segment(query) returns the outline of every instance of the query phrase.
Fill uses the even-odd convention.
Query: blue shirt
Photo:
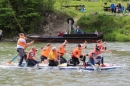
[[[76,34],[83,34],[83,31],[80,29],[76,29]]]
[[[110,8],[114,9],[115,7],[115,5],[113,4],[111,4]]]

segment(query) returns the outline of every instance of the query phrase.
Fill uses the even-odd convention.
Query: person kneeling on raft
[[[31,50],[30,50],[27,55],[27,59],[26,63],[27,61],[27,66],[30,67],[35,66],[35,65],[40,63],[38,62],[40,61],[36,60],[36,52],[37,50],[35,46],[33,46]]]

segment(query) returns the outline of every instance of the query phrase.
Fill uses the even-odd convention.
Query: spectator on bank
[[[99,35],[98,34],[98,31],[96,30],[95,29],[95,34]]]
[[[78,25],[76,28],[76,32],[74,33],[79,34],[84,34],[84,33],[80,28]]]
[[[86,9],[84,5],[82,5],[81,10],[81,12],[86,12]]]
[[[121,9],[122,7],[120,2],[117,3],[119,4],[117,4],[115,9],[116,11],[116,13],[120,13],[121,11]]]
[[[111,12],[114,13],[115,13],[115,7],[114,3],[111,3],[110,8],[111,8]]]
[[[121,11],[119,12],[123,13],[124,9],[124,6],[121,6]]]
[[[59,36],[63,37],[64,33],[65,32],[59,32],[58,36]]]
[[[126,6],[125,12],[128,13],[130,12],[130,4],[128,2],[127,4],[127,8]]]

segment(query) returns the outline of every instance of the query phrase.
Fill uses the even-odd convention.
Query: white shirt
[[[26,40],[22,38],[20,38],[19,41],[22,42],[26,43]],[[21,48],[24,49],[24,47],[20,45],[17,45],[17,48]]]

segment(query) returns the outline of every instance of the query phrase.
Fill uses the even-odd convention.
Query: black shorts
[[[40,62],[36,60],[27,59],[27,66],[30,67],[34,66]]]
[[[49,60],[49,66],[57,66],[58,64],[58,62],[53,60]]]
[[[47,58],[48,57],[44,56],[39,57],[41,58],[41,61],[47,60]]]

